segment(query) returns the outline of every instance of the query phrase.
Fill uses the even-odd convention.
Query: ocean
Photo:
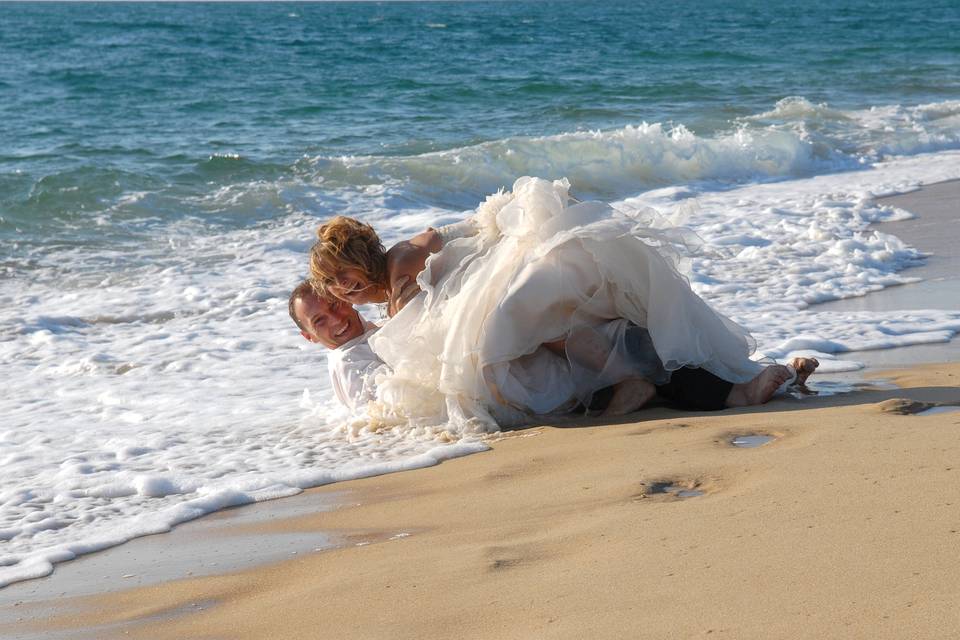
[[[910,217],[907,212],[873,203],[873,198],[960,176],[960,9],[954,1],[826,1],[528,2],[110,3],[0,3],[0,347],[4,392],[0,398],[0,585],[51,573],[54,564],[233,505],[292,495],[311,486],[427,465],[487,448],[478,436],[445,443],[418,429],[375,430],[332,406],[323,349],[302,341],[286,314],[287,294],[307,272],[307,255],[317,223],[339,213],[373,223],[387,244],[428,227],[461,219],[487,195],[525,175],[569,179],[578,197],[606,199],[623,211],[649,205],[698,232],[705,248],[691,263],[691,282],[702,296],[751,330],[768,357],[814,352],[828,373],[861,367],[849,351],[948,341],[960,328],[960,314],[948,311],[822,314],[815,305],[913,281],[908,267],[923,263],[923,254],[870,224]]]

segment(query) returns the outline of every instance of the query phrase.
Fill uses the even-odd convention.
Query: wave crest
[[[681,124],[643,123],[606,131],[580,131],[548,136],[507,138],[443,151],[407,156],[318,157],[305,160],[315,180],[339,186],[402,183],[416,194],[433,198],[467,192],[471,199],[510,184],[519,175],[535,175],[550,178],[568,177],[578,190],[606,198],[633,194],[662,186],[699,181],[741,182],[803,176],[859,168],[892,155],[905,155],[960,148],[960,100],[909,107],[894,105],[858,110],[843,110],[800,97],[789,97],[778,101],[772,110],[737,120],[731,130],[699,136]]]
[[[700,180],[740,181],[758,178],[805,175],[836,166],[836,157],[818,157],[815,147],[794,133],[788,131],[739,129],[726,135],[712,138],[698,136],[683,126],[644,123],[616,130],[566,133],[553,136],[509,138],[456,149],[406,157],[379,157],[315,158],[318,179],[348,180],[355,184],[402,181],[421,195],[436,191],[471,193],[472,198],[510,184],[519,175],[533,175],[552,178],[568,177],[578,190],[606,197],[638,192],[661,186]]]

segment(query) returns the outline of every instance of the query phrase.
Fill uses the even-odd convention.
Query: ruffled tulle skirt
[[[486,431],[531,421],[532,416],[565,411],[579,403],[588,403],[592,392],[629,377],[643,376],[658,384],[668,381],[670,372],[684,366],[699,366],[730,382],[744,382],[755,376],[763,366],[749,358],[755,346],[747,331],[709,306],[693,292],[678,268],[690,232],[662,225],[652,210],[625,215],[600,202],[578,202],[569,197],[569,183],[525,177],[516,181],[512,191],[491,196],[476,212],[480,234],[450,240],[429,261],[418,279],[423,292],[372,337],[371,346],[393,372],[379,376],[376,413],[417,422],[443,424],[457,432]],[[541,348],[541,344],[566,340],[566,357]],[[633,326],[645,328],[647,332],[627,331]]]

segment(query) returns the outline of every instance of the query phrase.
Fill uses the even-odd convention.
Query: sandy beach
[[[952,0],[844,3],[467,1],[447,2],[4,2],[0,30],[0,372],[0,640],[487,639],[960,639],[960,254],[956,228],[960,212],[960,3]],[[789,374],[773,369],[726,401],[769,404],[714,412],[680,411],[635,378],[667,383],[666,369],[692,364],[735,383],[756,380],[759,362],[788,364],[798,358],[820,359],[808,386],[768,397]],[[722,389],[688,372],[660,390],[688,406],[723,406]],[[609,410],[639,408],[623,418],[561,413],[608,399]]]
[[[307,495],[257,506],[267,511],[311,499],[314,511],[233,524],[219,533],[228,548],[233,534],[275,542],[279,536],[308,535],[304,548],[285,560],[252,557],[229,573],[173,578],[122,591],[117,580],[106,581],[79,598],[57,590],[57,579],[88,558],[63,566],[50,578],[5,589],[2,637],[261,638],[892,638],[945,638],[960,635],[960,481],[960,410],[922,413],[930,408],[960,406],[960,371],[955,341],[947,346],[899,348],[901,360],[870,369],[852,392],[825,397],[780,398],[761,408],[706,414],[652,407],[616,423],[587,422],[506,432],[489,451],[418,470],[341,483],[309,491]],[[960,182],[926,187],[901,206],[920,216],[899,224],[898,235],[938,216],[941,224],[955,218]],[[937,286],[936,304],[957,304],[955,271],[940,268],[940,258],[923,267],[937,270],[930,283],[896,288],[861,299],[894,308],[914,286]],[[143,544],[190,545],[189,524],[168,535],[139,540],[95,556],[109,558]],[[903,236],[906,241],[950,261],[957,249]],[[736,438],[749,435],[769,436],[761,446],[742,447]],[[329,536],[337,547],[316,547],[309,535]]]

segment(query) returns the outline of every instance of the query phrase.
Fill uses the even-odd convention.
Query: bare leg
[[[563,358],[570,360],[576,359],[581,366],[589,367],[599,373],[603,371],[608,363],[613,346],[609,341],[598,333],[593,331],[577,332],[576,338],[566,338],[550,342],[542,343],[542,346]],[[568,353],[567,346],[569,340],[573,340],[574,354]]]
[[[639,409],[656,395],[656,387],[644,378],[629,378],[614,385],[612,397],[606,409],[602,412],[602,416],[620,416],[630,413]]]
[[[783,383],[793,378],[793,372],[787,367],[783,365],[769,365],[762,372],[749,382],[734,385],[726,400],[726,407],[739,407],[766,404]]]

